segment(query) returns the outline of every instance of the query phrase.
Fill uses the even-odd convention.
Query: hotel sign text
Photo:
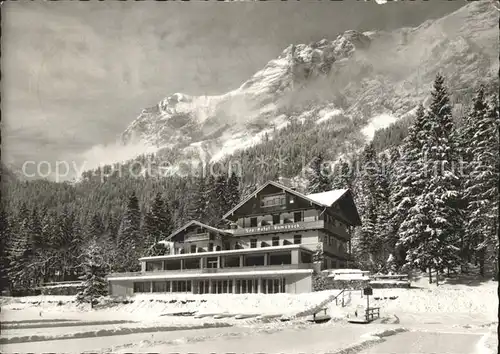
[[[294,223],[296,224],[288,224],[272,225],[259,227],[251,228],[245,228],[244,231],[245,234],[249,234],[267,232],[275,232],[299,229],[303,227],[304,226],[299,223]]]

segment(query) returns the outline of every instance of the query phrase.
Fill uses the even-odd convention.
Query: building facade
[[[164,242],[170,244],[170,255],[140,258],[141,272],[109,274],[108,278],[111,295],[130,295],[147,292],[158,293],[192,293],[196,294],[215,293],[299,293],[312,291],[312,277],[314,267],[324,269],[347,268],[353,260],[351,253],[351,232],[353,227],[361,224],[350,190],[336,190],[320,193],[305,195],[271,180],[265,184],[223,216],[229,225],[227,229],[216,228],[193,220],[172,233]],[[322,254],[321,263],[316,262],[318,254]]]

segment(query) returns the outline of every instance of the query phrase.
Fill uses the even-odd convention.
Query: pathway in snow
[[[464,331],[460,332],[428,332],[417,331],[413,332],[407,332],[386,338],[384,342],[376,344],[360,352],[359,354],[398,354],[402,353],[423,354],[431,354],[435,353],[446,354],[471,354],[476,353],[477,344],[483,335],[479,333],[473,333]]]
[[[289,328],[278,332],[268,333],[258,333],[254,335],[233,337],[224,337],[206,341],[193,343],[188,343],[176,345],[160,345],[140,348],[140,346],[130,347],[118,352],[158,352],[163,353],[167,352],[176,353],[231,353],[244,351],[248,353],[286,353],[293,354],[298,353],[333,352],[351,345],[360,341],[361,336],[374,330],[374,326],[326,325],[328,326],[315,325],[311,325],[304,328]]]

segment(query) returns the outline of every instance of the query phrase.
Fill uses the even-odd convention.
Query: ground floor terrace
[[[129,296],[140,293],[181,293],[204,294],[224,294],[231,293],[235,294],[258,293],[270,294],[279,293],[302,293],[312,291],[312,269],[286,269],[284,270],[275,270],[214,274],[203,274],[165,275],[108,277],[110,294],[116,296]]]

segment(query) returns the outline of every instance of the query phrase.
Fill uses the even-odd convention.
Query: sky
[[[27,161],[46,161],[52,166],[59,160],[81,163],[88,154],[106,154],[105,146],[113,143],[144,108],[152,106],[165,97],[177,92],[193,95],[220,94],[236,88],[290,44],[307,43],[325,38],[332,40],[344,30],[384,30],[417,25],[428,19],[438,18],[465,5],[466,1],[419,1],[389,2],[381,6],[371,1],[345,0],[341,2],[309,0],[293,2],[270,1],[266,2],[118,2],[114,1],[94,2],[30,2],[26,1],[6,2],[1,5],[2,16],[1,61],[2,162],[18,169]]]

